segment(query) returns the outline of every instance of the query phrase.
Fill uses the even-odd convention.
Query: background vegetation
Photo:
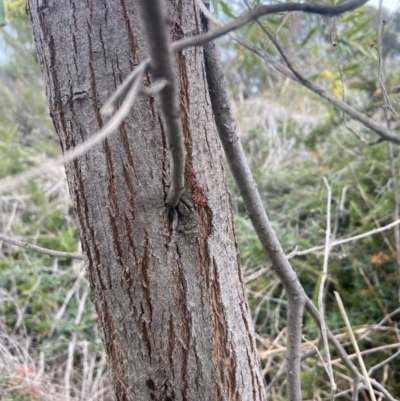
[[[376,143],[376,137],[348,118],[344,124],[342,114],[292,81],[285,78],[248,51],[226,39],[220,42],[239,130],[254,176],[270,217],[287,254],[324,244],[329,208],[333,239],[350,237],[390,223],[399,218],[399,147],[385,142]],[[112,400],[95,314],[81,262],[52,258],[0,242],[0,400]],[[400,78],[398,72],[400,52],[400,15],[366,6],[349,14],[330,20],[303,14],[271,15],[260,20],[265,27],[253,22],[239,34],[278,60],[279,56],[262,29],[274,31],[298,70],[333,94],[394,130],[399,124]],[[329,261],[329,282],[326,292],[326,322],[354,357],[333,293],[337,290],[341,295],[371,376],[383,383],[394,397],[400,398],[400,335],[397,324],[400,313],[400,237],[398,228],[332,249]],[[0,32],[0,178],[23,171],[59,153],[58,142],[48,114],[43,85],[23,1],[6,1],[7,25]],[[64,171],[60,168],[28,182],[18,190],[0,197],[0,231],[50,249],[73,252],[80,249]],[[236,229],[266,384],[276,376],[284,360],[286,316],[285,293],[272,271],[253,230],[233,180],[229,177],[236,218]],[[303,361],[303,399],[328,399],[331,387],[319,356]],[[316,300],[322,271],[323,249],[291,258],[292,262],[310,297]],[[214,0],[214,14],[225,22],[246,11],[246,1],[226,2]],[[339,399],[350,399],[351,380],[345,367],[333,356]],[[319,331],[307,314],[304,321],[304,349],[315,346]],[[270,394],[274,400],[286,399],[283,379],[276,382]],[[327,206],[327,192],[321,177],[326,177],[332,189],[332,203]]]

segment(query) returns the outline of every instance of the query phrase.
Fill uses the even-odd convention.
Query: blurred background
[[[332,240],[349,238],[389,224],[399,218],[399,147],[385,142],[307,89],[278,72],[267,62],[230,39],[224,38],[219,43],[239,133],[266,209],[285,251],[293,256],[291,261],[310,298],[317,300],[324,254],[323,248],[294,255],[324,243],[328,218],[332,224]],[[42,255],[0,241],[0,400],[114,400],[107,375],[106,362],[98,332],[96,316],[82,262]],[[282,58],[265,32],[273,33],[300,74],[394,132],[400,125],[400,25],[399,4],[395,1],[374,1],[350,13],[329,20],[318,16],[290,13],[264,17],[239,31],[238,35],[278,64]],[[333,248],[329,258],[329,273],[325,300],[327,325],[336,334],[356,364],[358,364],[332,291],[340,293],[370,375],[384,385],[395,398],[400,398],[400,233],[397,227]],[[59,155],[60,150],[48,110],[40,71],[23,0],[8,0],[0,11],[0,70],[0,179],[29,169]],[[60,167],[22,185],[19,189],[0,196],[0,232],[39,246],[61,251],[79,252],[79,241],[64,171]],[[237,189],[227,168],[235,215],[236,231],[265,380],[268,385],[279,371],[285,355],[286,302],[284,289],[274,275],[248,218]],[[302,362],[303,400],[330,399],[330,383],[319,356]],[[239,16],[258,2],[242,0],[230,1],[212,0],[212,13],[225,23]],[[337,385],[337,399],[351,399],[352,381],[347,370],[333,352],[333,364]],[[315,346],[319,330],[307,313],[304,319],[304,349]],[[286,399],[283,377],[270,390],[270,400]],[[329,182],[333,200],[327,204],[328,193],[322,177]]]

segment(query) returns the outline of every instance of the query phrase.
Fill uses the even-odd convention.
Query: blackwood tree
[[[233,215],[222,162],[221,152],[212,112],[204,69],[203,48],[195,47],[178,53],[177,60],[182,124],[186,151],[185,188],[176,216],[164,206],[169,184],[168,152],[163,124],[154,97],[141,96],[129,115],[114,134],[65,167],[76,213],[83,249],[87,259],[87,270],[97,310],[113,383],[118,400],[184,400],[263,399],[262,384],[258,370],[258,359],[243,284],[233,226]],[[101,107],[129,73],[148,55],[144,27],[137,1],[94,1],[28,1],[28,8],[49,99],[50,110],[63,152],[83,142],[101,128],[105,122],[100,113]],[[200,14],[193,1],[167,2],[173,40],[202,33],[203,29]],[[151,82],[148,74],[144,81]]]
[[[75,210],[89,278],[117,400],[261,400],[265,398],[234,233],[232,209],[223,166],[218,131],[255,228],[288,294],[289,308],[288,361],[297,368],[289,371],[289,400],[301,399],[299,370],[302,309],[305,304],[318,322],[318,313],[307,298],[272,231],[254,187],[250,172],[240,157],[240,143],[235,132],[217,53],[210,36],[193,44],[206,46],[177,46],[173,74],[178,80],[176,94],[171,83],[172,77],[154,62],[157,54],[149,40],[157,41],[157,31],[149,35],[149,25],[138,0],[90,0],[82,1],[28,0],[27,5],[45,83],[52,118],[64,153],[82,144],[103,128],[109,119],[100,110],[129,73],[151,54],[151,69],[142,68],[143,75],[138,78],[145,88],[160,84],[160,78],[167,78],[167,84],[161,82],[161,97],[142,90],[129,113],[114,132],[73,160],[66,163],[67,178]],[[168,30],[173,42],[199,36],[209,31],[209,24],[194,0],[165,1]],[[180,113],[171,106],[170,111],[181,137],[184,153],[180,149],[184,187],[178,187],[177,201],[171,201],[170,188],[176,184],[174,170],[180,167],[174,152],[181,145],[173,140],[165,108],[169,100],[178,102]],[[329,15],[350,10],[366,1],[352,0],[350,6],[341,5],[334,9],[301,3],[280,4],[267,12],[291,10],[306,11]],[[291,78],[306,84],[293,68],[284,70]],[[242,25],[262,15],[255,11],[240,21]],[[348,362],[349,370],[360,380],[358,371]],[[169,95],[162,94],[173,88]]]

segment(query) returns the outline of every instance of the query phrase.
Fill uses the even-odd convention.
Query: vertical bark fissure
[[[190,98],[188,94],[188,84],[187,73],[183,56],[180,51],[178,55],[178,63],[180,70],[180,89],[183,129],[187,153],[185,173],[185,180],[190,190],[195,209],[199,216],[200,234],[198,241],[199,245],[199,258],[201,275],[203,279],[203,284],[208,294],[207,298],[209,303],[212,332],[213,353],[219,374],[219,378],[215,383],[217,395],[220,391],[226,394],[230,400],[236,399],[235,395],[236,391],[236,368],[233,357],[231,359],[231,351],[232,344],[229,339],[228,331],[228,326],[223,312],[224,306],[219,296],[220,292],[219,284],[220,280],[217,264],[215,258],[211,258],[208,243],[213,227],[212,212],[208,205],[207,199],[197,179],[192,163],[192,140],[188,120],[188,112],[190,109]],[[209,147],[208,140],[206,140],[208,149]]]
[[[88,25],[89,33],[88,31],[89,54],[89,60],[90,74],[91,72],[90,78],[90,82],[92,91],[93,99],[93,106],[94,114],[98,124],[98,128],[101,128],[103,125],[102,117],[101,117],[99,105],[99,97],[98,92],[96,86],[96,74],[95,74],[93,54],[91,34],[91,27],[92,26]]]
[[[182,387],[183,399],[189,400],[189,386],[190,380],[188,377],[188,368],[191,337],[191,319],[190,312],[187,307],[188,303],[188,288],[182,262],[183,256],[179,249],[178,243],[176,245],[176,256],[174,265],[176,270],[176,280],[174,284],[175,301],[177,306],[179,306],[178,312],[180,319],[179,318],[180,325],[175,327],[180,329],[180,333],[176,330],[174,337],[178,339],[180,351],[182,354],[182,359],[178,364],[177,368],[179,369],[180,364],[180,375],[182,379]],[[173,366],[177,364],[176,358],[173,361]],[[178,344],[174,344],[175,347]],[[176,375],[179,372],[175,372]]]
[[[137,50],[138,46],[137,46],[135,38],[132,31],[130,19],[128,9],[125,0],[121,0],[121,4],[123,13],[123,17],[125,22],[126,30],[129,40],[129,45],[130,49],[133,59],[133,63],[135,63],[136,65],[137,59]]]

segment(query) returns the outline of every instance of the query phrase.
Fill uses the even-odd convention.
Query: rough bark
[[[180,102],[186,151],[185,188],[177,209],[169,213],[165,207],[169,170],[165,136],[156,103],[153,98],[141,97],[117,132],[65,167],[76,214],[83,248],[87,258],[87,269],[117,400],[264,400],[255,346],[234,234],[232,210],[205,78],[202,47],[182,51],[176,56],[180,85]],[[51,113],[63,152],[77,145],[95,133],[104,123],[99,110],[116,87],[139,62],[147,56],[147,48],[137,3],[133,0],[110,1],[106,0],[28,0],[28,8],[47,91]],[[201,33],[201,22],[193,0],[167,1],[173,40]]]

